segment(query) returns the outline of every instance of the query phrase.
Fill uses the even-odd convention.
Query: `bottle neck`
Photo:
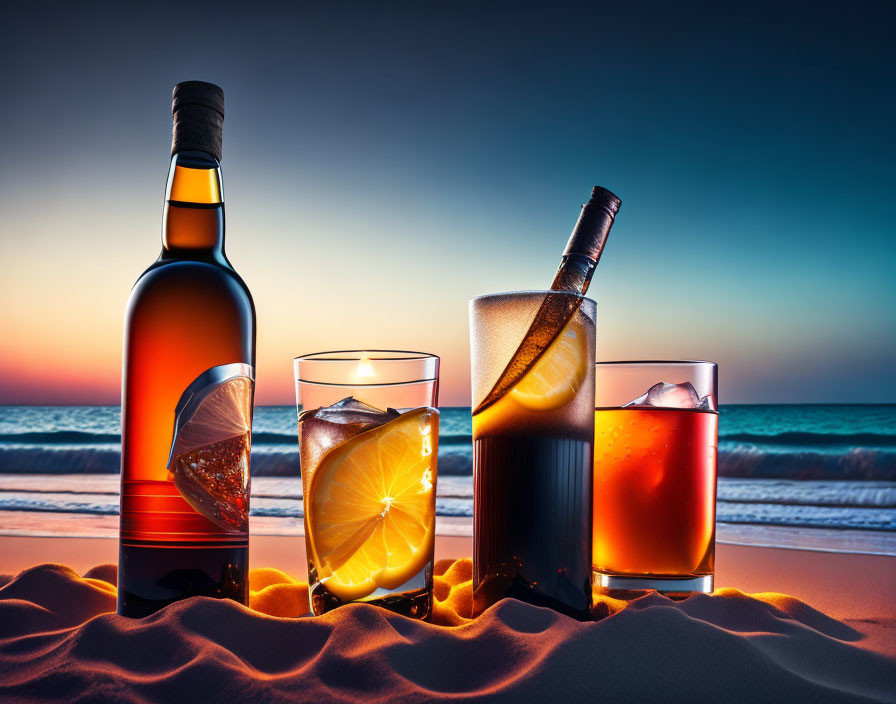
[[[616,196],[606,189],[595,185],[590,200],[584,205],[569,240],[562,260],[551,286],[552,290],[573,292],[584,296],[587,291],[621,202]]]
[[[214,157],[204,152],[184,151],[173,154],[167,183],[162,236],[163,244],[162,259],[176,258],[224,260],[224,208],[220,166]]]
[[[556,291],[571,291],[582,295],[586,294],[593,274],[597,264],[596,260],[584,254],[578,253],[564,255],[550,288]]]

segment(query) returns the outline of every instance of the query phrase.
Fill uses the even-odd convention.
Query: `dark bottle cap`
[[[581,213],[564,252],[564,256],[572,254],[583,254],[595,261],[598,261],[610,229],[621,204],[621,200],[609,190],[599,186],[593,186],[591,199],[583,205]]]
[[[201,151],[213,155],[220,163],[222,156],[222,138],[224,114],[224,97],[222,89],[217,85],[200,81],[188,81],[177,84],[174,88],[172,98],[173,126],[172,154],[184,151]]]

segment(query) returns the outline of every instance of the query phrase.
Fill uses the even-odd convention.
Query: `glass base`
[[[428,618],[431,613],[433,604],[433,563],[431,562],[419,573],[406,583],[393,590],[378,589],[366,597],[353,601],[345,601],[329,591],[323,583],[317,581],[317,571],[309,561],[309,596],[312,615],[318,616],[350,603],[363,603],[378,606],[409,618],[422,620]]]
[[[474,590],[473,595],[474,611],[480,613],[503,598],[511,598],[544,608],[548,608],[581,621],[591,621],[592,594],[586,578],[578,589],[566,580],[556,580],[562,587],[553,595],[545,594],[518,574],[513,577],[493,574],[485,577],[478,585],[474,576]]]
[[[409,593],[395,594],[379,598],[347,602],[340,599],[328,591],[321,584],[310,591],[311,610],[313,615],[319,616],[341,606],[352,603],[361,603],[378,606],[406,617],[420,620],[428,618],[431,612],[433,603],[432,589],[425,589]]]
[[[592,575],[592,582],[593,586],[610,596],[622,598],[637,596],[646,591],[654,590],[672,598],[684,598],[695,593],[712,593],[714,586],[714,575],[675,577],[664,576],[614,575],[600,573],[595,571]]]

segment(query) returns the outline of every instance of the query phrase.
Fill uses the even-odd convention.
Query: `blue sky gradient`
[[[7,107],[0,114],[3,161],[0,167],[0,332],[0,402],[115,403],[119,389],[121,321],[129,285],[155,257],[170,134],[170,89],[179,80],[202,79],[222,84],[228,101],[223,145],[229,256],[254,293],[259,316],[259,402],[290,403],[290,357],[300,353],[355,346],[420,348],[443,355],[443,403],[469,403],[467,299],[484,292],[547,287],[581,203],[596,183],[618,192],[624,203],[590,293],[599,303],[598,358],[703,358],[719,361],[722,402],[888,402],[896,400],[896,290],[894,33],[893,3],[558,3],[344,4],[171,4],[152,2],[117,7],[88,3],[9,7],[0,44]]]

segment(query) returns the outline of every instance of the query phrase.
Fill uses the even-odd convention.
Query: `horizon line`
[[[842,401],[818,402],[802,402],[793,401],[789,402],[750,402],[720,403],[718,407],[749,406],[892,406],[896,405],[896,401],[884,402]],[[121,408],[121,404],[83,403],[78,404],[70,403],[55,404],[37,403],[0,403],[0,408]],[[296,404],[256,404],[254,408],[294,408]],[[437,405],[436,408],[471,409],[472,405]]]

